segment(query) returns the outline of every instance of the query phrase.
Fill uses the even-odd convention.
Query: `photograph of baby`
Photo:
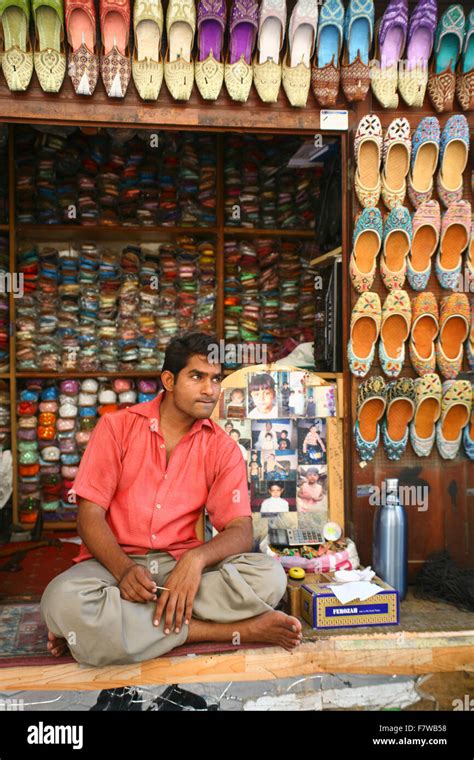
[[[306,389],[306,403],[304,416],[309,418],[314,417],[320,418],[336,416],[336,387],[333,385],[327,386],[311,386]]]
[[[327,513],[328,507],[327,482],[327,466],[303,465],[298,466],[297,493],[297,511],[300,513],[312,512]]]
[[[279,414],[282,416],[303,416],[305,412],[306,394],[305,389],[306,373],[303,371],[281,371],[279,374],[278,402]]]
[[[276,514],[282,512],[296,511],[296,480],[288,480],[284,481],[276,480],[266,480],[251,483],[251,507],[253,512],[258,512],[262,515]]]
[[[240,449],[245,462],[248,462],[251,445],[251,423],[247,420],[230,420],[216,420],[217,424],[236,442]]]
[[[249,419],[270,419],[279,417],[277,400],[278,384],[278,372],[269,372],[267,373],[252,373],[248,375],[248,406],[247,415]]]
[[[266,461],[270,453],[274,453],[277,451],[287,451],[290,453],[296,451],[297,439],[295,425],[294,421],[287,419],[276,419],[269,421],[251,421],[252,448],[261,452],[262,463]]]
[[[246,389],[238,387],[239,388],[230,388],[224,390],[224,405],[223,416],[228,418],[239,419],[245,418],[247,413],[246,404]]]
[[[297,468],[297,456],[296,452],[289,452],[278,450],[270,453],[263,464],[263,475],[265,480],[296,480]]]
[[[299,419],[297,422],[297,436],[298,460],[299,464],[327,464],[326,447],[326,422],[321,419]]]

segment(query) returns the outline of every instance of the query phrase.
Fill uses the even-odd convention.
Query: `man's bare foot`
[[[47,647],[51,654],[58,657],[65,653],[68,648],[68,646],[65,638],[59,637],[52,633],[53,632],[48,631],[48,640]]]
[[[242,643],[253,642],[267,642],[271,644],[278,645],[290,651],[301,643],[302,637],[302,627],[300,621],[295,617],[286,614],[280,611],[270,611],[259,616],[240,622],[235,625],[235,629],[239,631]]]

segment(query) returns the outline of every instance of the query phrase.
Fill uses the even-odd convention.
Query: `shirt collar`
[[[157,419],[159,428],[159,420],[160,416],[159,412],[161,403],[165,395],[165,391],[160,391],[157,396],[150,401],[137,404],[127,408],[127,411],[136,414],[143,416],[150,419]],[[195,420],[190,430],[191,434],[201,430],[204,425],[211,428],[211,430],[215,431],[214,423],[208,418]]]

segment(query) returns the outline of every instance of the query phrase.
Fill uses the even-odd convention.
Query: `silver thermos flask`
[[[398,591],[400,600],[405,598],[407,591],[408,563],[408,524],[407,517],[404,507],[400,502],[398,491],[398,479],[387,479],[386,484],[386,489],[382,489],[382,503],[378,506],[374,516],[373,531],[373,568],[379,577]]]

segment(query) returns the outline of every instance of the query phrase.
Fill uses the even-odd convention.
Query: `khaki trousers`
[[[164,614],[158,626],[152,625],[156,602],[134,603],[121,598],[117,582],[113,575],[95,559],[80,562],[50,581],[41,599],[41,614],[51,633],[66,638],[72,655],[79,663],[98,666],[132,663],[158,657],[186,642],[189,627],[183,623],[180,633],[164,634]],[[259,615],[276,607],[285,592],[287,581],[285,571],[276,560],[259,553],[245,553],[230,556],[216,565],[205,569],[193,606],[193,617],[203,620],[224,623],[232,623]],[[166,580],[177,562],[169,553],[157,552],[143,555],[131,555],[135,562],[148,568],[157,585],[166,586]]]

